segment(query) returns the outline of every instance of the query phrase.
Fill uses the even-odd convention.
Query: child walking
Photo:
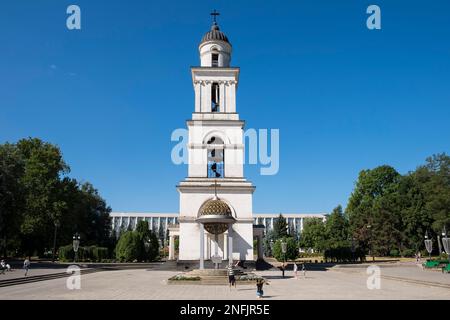
[[[265,281],[267,280],[260,278],[262,279],[257,279],[256,284],[256,289],[257,287],[256,294],[258,299],[263,298],[264,293],[263,288],[264,283],[267,283],[265,284],[269,285],[268,281]]]

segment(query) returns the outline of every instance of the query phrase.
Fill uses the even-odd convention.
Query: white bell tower
[[[198,260],[202,258],[209,259],[215,254],[213,247],[226,261],[231,256],[235,260],[253,260],[253,234],[252,195],[255,189],[251,182],[245,179],[243,173],[244,146],[243,135],[244,121],[240,120],[236,108],[236,95],[239,79],[239,68],[230,66],[232,51],[232,47],[227,37],[220,29],[216,21],[217,12],[213,12],[214,20],[210,30],[203,37],[198,48],[200,56],[200,66],[191,68],[192,79],[195,95],[195,105],[191,120],[186,121],[189,132],[188,151],[188,176],[176,186],[180,194],[180,233],[179,260]],[[218,197],[230,207],[235,222],[229,230],[215,238],[205,232],[198,219],[201,206],[214,197],[216,184]],[[233,232],[233,238],[229,237]]]

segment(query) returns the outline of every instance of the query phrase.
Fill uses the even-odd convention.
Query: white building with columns
[[[188,176],[177,185],[179,196],[179,214],[112,213],[114,231],[118,231],[123,228],[134,228],[139,220],[144,219],[148,221],[151,229],[170,238],[170,251],[169,258],[175,259],[174,238],[179,237],[178,261],[199,261],[201,269],[206,259],[217,261],[254,260],[253,239],[258,239],[257,258],[263,258],[262,241],[264,230],[269,231],[279,214],[268,214],[254,215],[252,205],[252,198],[255,188],[252,183],[245,178],[243,170],[244,148],[244,140],[243,135],[244,121],[239,118],[236,105],[236,94],[239,82],[240,68],[231,66],[232,47],[230,42],[214,20],[210,30],[204,35],[199,45],[200,66],[191,68],[192,82],[195,95],[194,111],[190,120],[187,121],[188,135]],[[314,215],[284,214],[292,231],[297,232],[303,228],[303,219]],[[314,216],[325,220],[324,214]]]

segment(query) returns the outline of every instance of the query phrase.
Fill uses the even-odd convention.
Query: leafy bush
[[[296,241],[292,238],[284,238],[286,239],[280,239],[275,242],[273,246],[273,256],[279,261],[283,261],[284,259],[289,260],[293,260],[297,258],[298,256],[298,246]],[[282,251],[282,245],[281,247],[282,240],[283,240],[287,243],[286,248],[286,252],[285,255]]]
[[[72,245],[67,245],[59,248],[59,260],[63,262],[72,261],[74,260],[74,253]]]
[[[398,249],[392,249],[391,251],[390,249],[390,253],[389,255],[393,257],[399,257],[400,255],[400,253]]]
[[[316,252],[303,252],[299,253],[298,257],[303,258],[320,257],[322,256],[322,253]]]
[[[403,251],[402,249],[401,255],[404,257],[414,257],[415,255],[415,251],[411,249],[404,249]]]
[[[131,231],[127,231],[121,235],[116,247],[116,258],[121,262],[131,262],[137,259],[141,250],[141,243],[140,238],[137,232]]]
[[[365,260],[365,254],[363,250],[357,247],[353,253],[350,247],[337,247],[339,248],[334,248],[325,250],[324,253],[324,258],[326,262],[346,262],[357,261],[359,258],[360,262]]]

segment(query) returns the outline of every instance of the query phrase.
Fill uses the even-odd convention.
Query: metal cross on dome
[[[212,17],[213,15],[213,21],[215,25],[217,23],[216,19],[218,15],[219,15],[221,14],[214,9],[215,10],[211,13],[210,14]]]

